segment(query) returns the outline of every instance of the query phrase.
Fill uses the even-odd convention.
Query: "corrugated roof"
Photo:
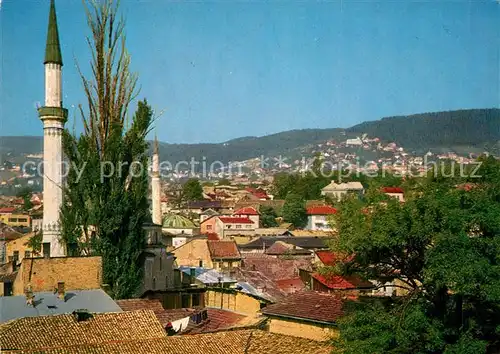
[[[25,295],[0,297],[0,320],[2,323],[8,321],[28,317],[35,317],[51,315],[67,314],[79,309],[86,309],[91,312],[96,313],[121,312],[122,310],[118,304],[108,295],[101,289],[93,290],[73,290],[66,292],[66,300],[62,301],[52,292],[36,292],[34,300],[35,306],[27,306]]]

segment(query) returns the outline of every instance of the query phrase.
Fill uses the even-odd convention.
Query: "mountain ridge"
[[[449,111],[423,113],[404,116],[394,116],[372,121],[366,121],[348,128],[333,128],[319,129],[315,128],[297,129],[261,136],[245,136],[218,143],[176,144],[160,142],[160,153],[162,160],[175,161],[188,161],[192,158],[209,162],[216,161],[226,162],[233,161],[240,161],[262,156],[272,156],[285,155],[304,146],[321,143],[330,140],[341,140],[366,134],[370,137],[377,137],[386,142],[392,142],[409,149],[425,150],[435,148],[451,148],[455,146],[468,146],[481,148],[485,146],[500,146],[500,109],[496,108],[486,109],[468,109]],[[35,154],[42,152],[43,136],[6,136],[0,138],[0,153],[23,154]]]

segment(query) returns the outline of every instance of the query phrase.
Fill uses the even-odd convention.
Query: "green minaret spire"
[[[44,64],[53,63],[63,65],[58,33],[57,20],[55,6],[55,1],[51,0],[50,7],[48,29],[46,47]]]

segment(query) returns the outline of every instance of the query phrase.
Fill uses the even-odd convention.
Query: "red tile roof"
[[[352,260],[354,256],[342,257],[344,256],[337,255],[331,251],[323,250],[319,250],[315,252],[317,256],[320,260],[325,266],[332,266],[336,263],[340,261],[343,261],[348,262]]]
[[[234,212],[233,215],[259,215],[258,211],[255,208],[251,207],[246,207],[239,209]]]
[[[276,241],[272,246],[267,249],[266,249],[265,253],[271,255],[311,255],[311,251],[286,243],[282,241]]]
[[[351,289],[357,289],[372,288],[373,284],[367,281],[364,281],[356,277],[345,277],[333,275],[324,275],[317,273],[313,273],[312,277],[330,289],[344,290]]]
[[[220,240],[219,235],[216,233],[207,233],[207,236],[208,240],[215,241],[216,241]]]
[[[282,302],[266,306],[260,311],[264,314],[285,317],[299,318],[307,320],[327,322],[334,323],[337,319],[343,315],[343,301],[340,296],[331,294],[311,291],[306,291],[302,292],[298,292],[287,296]]]
[[[224,223],[241,224],[253,224],[253,221],[251,220],[247,217],[219,217],[219,220]]]
[[[404,193],[403,189],[398,187],[383,187],[382,189],[383,193]]]
[[[160,323],[161,323],[163,327],[167,326],[169,322],[175,321],[189,316],[197,312],[193,309],[185,309],[187,308],[165,310],[161,304],[160,300],[156,299],[125,299],[123,300],[116,300],[116,302],[120,308],[124,311],[152,310]]]
[[[334,208],[330,206],[315,206],[307,209],[307,214],[310,215],[332,215],[337,213],[337,209]]]
[[[305,285],[300,277],[298,277],[293,279],[289,279],[277,280],[276,283],[279,289],[289,294],[292,293],[305,290]]]
[[[257,254],[244,254],[243,264],[243,268],[247,270],[253,270],[260,271],[261,273],[275,281],[277,280],[297,278],[300,269],[305,269],[307,270],[311,268],[311,260],[306,258],[286,259],[275,258],[275,257],[268,255],[255,253]]]
[[[223,309],[210,308],[206,308],[207,312],[208,318],[203,324],[194,328],[186,333],[184,334],[196,334],[216,331],[217,330],[227,329],[232,327],[242,320],[247,316]]]
[[[160,301],[156,299],[123,299],[121,300],[117,300],[115,301],[122,310],[125,311],[148,310],[152,310],[156,312],[161,311],[165,311]]]
[[[217,241],[208,241],[208,246],[210,253],[212,259],[225,259],[223,258],[232,259],[240,259],[241,257],[236,242],[232,241],[219,240]]]
[[[0,208],[0,213],[12,213],[17,209],[14,207],[2,207],[4,208]]]

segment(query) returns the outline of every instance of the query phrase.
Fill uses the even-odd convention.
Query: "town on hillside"
[[[88,109],[81,111],[84,125],[80,135],[68,128],[68,111],[63,100],[63,47],[60,23],[55,0],[46,2],[48,26],[44,53],[35,53],[44,67],[45,102],[37,106],[44,149],[37,154],[3,154],[0,169],[0,352],[5,353],[255,354],[400,353],[500,353],[500,158],[485,151],[439,152],[429,150],[423,155],[376,136],[341,135],[302,147],[286,156],[258,157],[224,163],[212,170],[165,167],[158,139],[149,142],[146,138],[156,124],[155,113],[146,99],[134,102],[135,77],[129,71],[130,58],[125,51],[124,24],[114,0],[85,2],[93,74],[87,78],[80,70]],[[69,64],[64,70],[76,70]]]

